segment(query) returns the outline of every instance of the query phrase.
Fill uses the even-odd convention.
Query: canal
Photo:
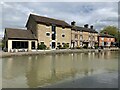
[[[60,54],[44,55],[24,56],[17,56],[6,58],[2,58],[1,62],[2,60],[2,87],[5,88],[23,88],[50,87],[54,88],[55,87],[67,87],[67,88],[71,87],[75,88],[74,87],[84,88],[95,87],[99,88],[100,87],[112,87],[110,88],[118,87],[118,59],[119,53],[116,51],[107,51],[99,53],[95,52],[82,53],[64,54]],[[91,84],[92,82],[92,86]]]

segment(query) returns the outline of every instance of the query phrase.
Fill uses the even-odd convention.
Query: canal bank
[[[8,52],[2,52],[1,50],[0,55],[0,57],[4,58],[5,57],[19,56],[33,55],[41,55],[54,54],[59,54],[72,53],[80,53],[93,52],[97,52],[100,50],[96,49],[62,49],[64,50],[60,49],[62,50],[34,50],[30,52],[16,52],[12,53]],[[99,51],[119,51],[120,49],[116,48],[111,48],[113,49],[104,49]]]

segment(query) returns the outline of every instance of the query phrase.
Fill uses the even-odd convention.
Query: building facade
[[[115,46],[115,41],[116,43],[115,39],[116,38],[112,36],[107,34],[99,34],[98,39],[99,43],[99,47],[111,47]]]
[[[99,39],[99,46],[103,45],[103,38],[104,37],[100,36],[98,38],[98,33],[91,25],[89,28],[88,24],[84,25],[84,27],[82,27],[76,26],[74,21],[70,23],[72,24],[70,25],[62,20],[55,19],[41,16],[30,14],[30,15],[26,24],[26,30],[21,29],[7,28],[5,30],[4,40],[5,46],[5,50],[9,52],[15,50],[21,51],[23,49],[26,51],[30,51],[33,49],[37,49],[39,45],[43,44],[47,46],[47,48],[51,49],[55,49],[59,48],[59,46],[63,47],[66,43],[68,46],[68,48],[85,47],[85,46],[90,48],[94,48],[96,43],[97,45]],[[115,40],[112,38],[108,39],[113,41],[108,41],[110,42],[110,46]],[[105,38],[104,39],[105,40],[106,40]],[[105,42],[107,41],[104,41]]]
[[[11,28],[6,28],[5,31],[4,39],[4,43],[5,47],[4,45],[4,50],[8,52],[12,52],[25,51],[31,51],[33,49],[37,49],[37,38],[31,34],[32,33],[28,30],[19,29]]]
[[[56,49],[60,44],[61,46],[65,44],[65,43],[69,45],[70,48],[71,44],[71,26],[67,23],[65,21],[49,18],[40,16],[34,15],[31,14],[29,17],[28,21],[26,25],[27,29],[29,30],[37,37],[38,41],[38,45],[43,44],[44,44],[51,49]]]
[[[71,42],[72,48],[78,47],[82,47],[86,46],[90,48],[92,48],[90,47],[94,48],[95,44],[98,43],[98,38],[97,40],[98,34],[98,32],[93,29],[93,27],[92,25],[89,29],[88,26],[88,24],[84,25],[84,27],[80,27],[75,25],[75,22],[71,22],[72,27],[71,31],[71,35],[72,37]]]

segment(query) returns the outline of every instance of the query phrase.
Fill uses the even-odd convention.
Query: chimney
[[[71,23],[72,26],[75,26],[75,23],[77,22],[73,21]]]
[[[93,29],[93,25],[92,26],[91,24],[90,29]]]
[[[107,34],[109,33],[105,31],[104,34],[108,35]]]
[[[86,24],[84,26],[85,28],[89,28],[87,27],[90,25]]]

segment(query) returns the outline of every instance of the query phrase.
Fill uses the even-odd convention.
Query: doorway
[[[52,42],[52,49],[56,48],[55,47],[55,42]]]

